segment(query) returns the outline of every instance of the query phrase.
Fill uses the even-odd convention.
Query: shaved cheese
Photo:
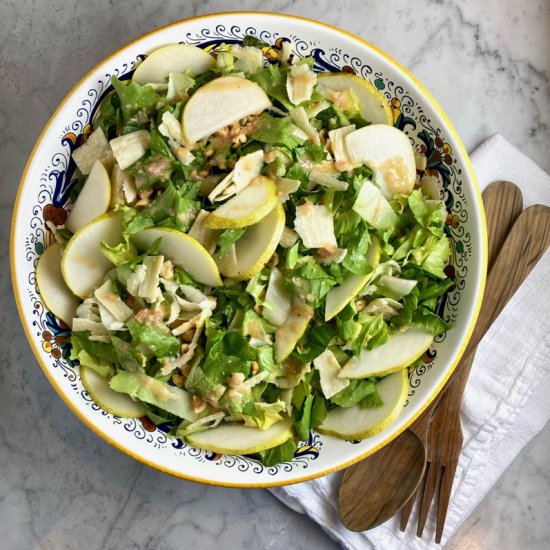
[[[126,171],[121,169],[119,165],[115,163],[112,170],[111,179],[112,189],[113,187],[111,207],[120,203],[131,204],[137,199],[137,190],[134,177]]]
[[[289,112],[291,118],[295,125],[306,133],[309,139],[316,145],[320,143],[320,139],[318,131],[314,127],[309,120],[306,112],[303,107],[297,107]]]
[[[76,332],[83,331],[88,331],[94,335],[107,335],[108,331],[106,327],[99,321],[93,321],[89,319],[82,319],[77,317],[73,319],[72,326],[72,330]]]
[[[164,260],[164,256],[161,255],[157,256],[148,256],[143,260],[143,264],[146,268],[146,273],[144,278],[139,287],[138,296],[147,300],[147,302],[151,303],[155,302],[162,296],[159,288],[160,274]]]
[[[234,64],[235,69],[247,73],[255,73],[263,67],[263,61],[262,50],[258,48],[249,46],[240,46],[235,44],[231,46],[231,54],[236,58],[236,62]]]
[[[340,171],[344,171],[354,168],[353,164],[347,152],[347,149],[345,143],[345,137],[356,129],[355,125],[350,125],[329,131],[330,147],[335,160]]]
[[[297,241],[299,237],[298,233],[292,229],[285,226],[282,233],[279,243],[283,248],[288,248],[294,245]]]
[[[311,171],[309,175],[309,180],[314,183],[321,185],[328,188],[333,188],[337,190],[344,191],[348,189],[348,183],[340,180],[334,175],[314,168]]]
[[[282,203],[289,199],[291,193],[297,191],[300,186],[300,180],[291,179],[280,177],[274,177],[273,180],[277,188],[277,194],[279,198],[279,203]]]
[[[242,156],[236,163],[233,171],[220,182],[212,191],[208,197],[211,202],[224,200],[238,193],[248,186],[254,179],[260,175],[264,162],[264,153],[261,149],[252,153]]]
[[[348,250],[346,249],[337,248],[329,252],[329,254],[324,254],[323,256],[319,255],[316,259],[320,264],[327,265],[331,263],[341,263],[347,255]]]
[[[329,399],[339,392],[346,388],[350,382],[348,378],[338,378],[338,375],[341,371],[341,367],[333,353],[327,349],[313,361],[314,363],[314,367],[319,371],[321,388],[326,399]]]
[[[72,153],[72,157],[80,171],[85,175],[89,174],[96,160],[101,160],[108,170],[111,168],[114,158],[113,153],[104,133],[101,128],[98,128],[90,134],[86,142],[78,148]]]
[[[314,205],[307,201],[296,209],[295,228],[306,247],[311,248],[325,248],[329,250],[334,249],[338,247],[334,232],[333,216],[329,209],[323,205]]]
[[[128,293],[132,296],[137,297],[138,295],[140,286],[144,280],[147,272],[147,269],[145,265],[138,265],[133,273],[128,277],[126,285]]]
[[[126,134],[113,139],[109,142],[119,167],[123,170],[129,167],[142,157],[150,146],[150,135],[148,131],[144,130],[137,130],[137,131]]]
[[[114,317],[118,321],[124,322],[133,314],[133,310],[123,302],[121,298],[114,291],[111,280],[107,279],[104,284],[95,291],[94,295],[98,302],[104,306]]]
[[[116,331],[124,329],[124,323],[116,319],[105,307],[102,303],[98,304],[102,324],[103,324],[106,329],[110,331]]]
[[[173,140],[180,145],[184,143],[181,124],[179,120],[170,112],[166,110],[162,117],[162,123],[158,127],[159,132],[163,135]]]
[[[310,69],[308,65],[304,63],[300,63],[291,67],[290,73],[287,79],[286,87],[288,96],[292,104],[297,105],[305,101],[310,100],[314,87],[317,82],[317,75]]]

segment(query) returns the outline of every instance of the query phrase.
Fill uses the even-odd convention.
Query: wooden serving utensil
[[[456,469],[462,446],[463,437],[460,416],[462,399],[477,347],[485,333],[538,262],[550,244],[550,207],[537,204],[526,209],[515,222],[498,255],[489,273],[486,289],[480,314],[462,360],[451,377],[451,384],[434,412],[428,433],[428,445],[433,450],[427,461],[427,472],[421,504],[417,535],[421,536],[431,503],[437,490],[437,525],[435,539],[438,544],[441,540]]]
[[[439,400],[437,397],[417,420],[406,430],[382,449],[347,469],[344,475],[339,495],[340,517],[346,528],[355,531],[364,531],[385,522],[407,503],[408,509],[404,510],[405,526],[426,466],[426,441],[428,428],[431,416]],[[489,257],[490,265],[515,220],[522,209],[522,198],[520,190],[513,184],[508,182],[496,182],[488,187],[483,195],[487,218],[489,241]]]

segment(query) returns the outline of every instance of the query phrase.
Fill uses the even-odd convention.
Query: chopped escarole
[[[448,329],[442,298],[456,282],[448,276],[452,249],[445,231],[447,209],[437,177],[416,175],[426,171],[426,159],[404,132],[392,126],[393,115],[384,97],[367,81],[355,75],[324,73],[315,58],[300,58],[286,38],[274,48],[255,37],[246,37],[241,44],[224,44],[210,51],[183,44],[170,44],[149,53],[137,66],[131,79],[112,77],[112,87],[95,112],[90,133],[80,139],[72,157],[77,165],[66,224],[47,222],[56,243],[46,248],[36,266],[40,293],[51,312],[71,327],[71,355],[88,395],[105,411],[123,417],[146,417],[189,444],[221,453],[252,454],[266,466],[292,460],[300,441],[308,441],[311,430],[346,439],[369,437],[390,426],[401,411],[408,391],[408,371],[424,359],[435,338]]]

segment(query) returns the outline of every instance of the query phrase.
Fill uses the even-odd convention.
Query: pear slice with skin
[[[247,79],[235,76],[221,76],[200,87],[191,97],[184,107],[182,118],[182,122],[184,137],[188,143],[194,143],[233,123],[237,122],[247,116],[260,113],[271,105],[269,98],[259,85]]]
[[[338,376],[342,378],[357,378],[380,377],[405,368],[409,366],[426,352],[433,342],[433,335],[428,331],[411,327],[404,331],[393,334],[386,343],[371,350],[363,350],[359,357],[353,356],[341,370]]]
[[[118,212],[109,212],[96,218],[84,226],[74,234],[67,244],[61,260],[61,270],[64,281],[70,290],[77,296],[83,299],[89,296],[92,291],[99,286],[106,273],[113,265],[104,255],[101,251],[100,242],[105,241],[109,246],[113,247],[122,242],[122,214]]]
[[[365,275],[359,275],[351,273],[346,276],[342,284],[334,287],[330,289],[326,296],[325,311],[325,321],[328,321],[344,309],[347,304],[356,296],[372,277],[375,269],[379,262],[380,256],[380,244],[377,238],[373,236],[367,252],[367,260],[372,267],[372,271]]]
[[[284,419],[274,424],[266,430],[250,427],[237,423],[226,423],[214,428],[188,435],[186,439],[192,446],[223,454],[245,454],[256,453],[280,445],[294,436],[291,419]]]
[[[64,282],[61,271],[61,259],[63,252],[62,247],[57,243],[52,243],[40,256],[37,264],[36,273],[37,283],[42,299],[47,307],[53,314],[64,322],[70,327],[77,307],[80,301],[72,293]]]
[[[275,341],[274,345],[275,357],[276,362],[280,363],[291,354],[300,338],[304,335],[308,325],[314,314],[313,308],[304,302],[293,305],[286,319],[280,327],[275,331]]]
[[[168,258],[175,264],[181,267],[197,282],[210,286],[220,286],[222,283],[217,266],[213,258],[199,242],[185,233],[171,228],[156,227],[146,229],[134,235],[132,239],[139,250],[147,250],[156,240],[161,239],[158,253]]]
[[[131,418],[140,417],[146,414],[144,407],[138,402],[135,401],[125,394],[114,391],[109,386],[108,382],[92,369],[84,366],[80,366],[80,374],[83,385],[87,392],[97,405],[110,414],[124,418]]]
[[[359,103],[361,116],[367,121],[373,124],[380,124],[393,125],[393,119],[390,106],[382,94],[368,81],[358,76],[345,73],[319,73],[318,78],[319,88],[324,96],[330,98],[331,93],[338,92],[352,91]]]
[[[379,394],[383,402],[382,407],[361,409],[359,405],[349,408],[336,408],[331,410],[323,422],[316,430],[321,433],[348,440],[359,440],[374,436],[388,427],[397,419],[403,408],[408,394],[409,386],[407,369],[403,369],[394,373],[379,381],[377,385]]]
[[[278,203],[277,189],[274,183],[269,179],[263,176],[259,176],[252,181],[249,185],[232,198],[220,206],[205,219],[204,224],[207,228],[216,229],[233,229],[245,227],[255,224],[262,220]]]
[[[95,218],[107,212],[110,204],[111,196],[111,184],[108,172],[103,164],[100,160],[96,160],[85,183],[72,208],[66,222],[66,226],[72,233],[76,233],[83,226]]]
[[[224,268],[221,273],[227,277],[237,280],[248,280],[262,270],[275,251],[281,237],[285,224],[285,214],[283,206],[279,204],[258,223],[249,227],[244,234],[235,244],[237,261],[234,266]]]
[[[200,75],[215,66],[215,61],[213,57],[202,49],[195,46],[182,44],[171,44],[157,49],[150,53],[147,57],[136,69],[131,80],[141,85],[152,83],[166,83],[169,73],[183,73],[190,69],[194,75]]]
[[[368,165],[373,171],[374,179],[386,199],[391,200],[397,194],[409,195],[412,191],[416,180],[416,164],[414,150],[406,134],[397,128],[383,124],[375,124],[350,132],[345,138],[345,147],[353,166]]]

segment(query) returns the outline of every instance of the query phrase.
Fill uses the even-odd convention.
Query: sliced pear
[[[142,85],[150,83],[166,83],[169,73],[183,73],[190,69],[194,75],[200,75],[215,66],[215,61],[213,57],[202,49],[192,45],[176,44],[171,44],[157,49],[150,53],[146,59],[137,67],[132,77],[132,81]]]
[[[277,188],[271,180],[263,176],[259,176],[252,181],[249,185],[232,198],[217,208],[204,222],[205,226],[212,229],[223,229],[247,227],[257,223],[263,219],[275,206],[278,202]]]
[[[40,294],[47,308],[57,317],[70,326],[77,307],[80,301],[71,292],[65,283],[62,276],[61,269],[61,261],[63,250],[58,243],[53,243],[41,254],[37,264],[36,273],[37,282]]]
[[[182,121],[184,136],[187,142],[192,143],[204,138],[225,127],[238,121],[247,116],[259,113],[271,105],[269,98],[261,88],[256,83],[237,76],[222,76],[211,81],[198,89],[191,97],[184,108]]]
[[[133,236],[133,241],[140,250],[147,250],[157,239],[162,239],[158,253],[172,260],[177,265],[181,267],[197,282],[210,286],[220,286],[222,282],[215,261],[207,251],[197,240],[182,232],[172,228],[156,227],[143,230]]]
[[[330,289],[326,296],[325,311],[325,321],[328,321],[336,315],[356,296],[372,277],[375,269],[379,262],[380,256],[380,247],[379,242],[374,236],[367,252],[367,259],[369,263],[373,268],[371,272],[365,275],[348,274],[341,285],[336,286]]]
[[[374,124],[351,132],[345,138],[347,153],[353,165],[357,166],[365,164],[373,170],[374,180],[380,188],[384,197],[389,200],[397,194],[409,195],[412,191],[416,180],[416,165],[414,151],[407,135],[397,128],[383,124]]]
[[[294,349],[298,341],[304,334],[310,321],[313,317],[313,308],[309,305],[304,303],[300,303],[295,305],[291,308],[287,317],[283,324],[276,330],[274,347],[275,353],[275,359],[277,363],[280,363],[289,356]]]
[[[71,291],[77,296],[83,299],[89,296],[92,291],[99,286],[106,273],[114,265],[101,253],[100,242],[105,241],[111,248],[122,242],[122,214],[118,212],[109,212],[96,218],[84,226],[74,234],[67,244],[61,260],[61,268],[63,279]]]
[[[87,392],[97,405],[107,412],[116,416],[124,418],[140,417],[146,414],[144,408],[140,403],[133,400],[127,395],[122,393],[116,392],[110,388],[108,382],[92,369],[81,365],[80,368],[80,374],[83,385]]]
[[[249,227],[245,233],[235,244],[236,250],[237,262],[233,269],[224,269],[222,272],[224,276],[238,280],[246,280],[251,278],[264,268],[266,264],[274,253],[282,234],[285,224],[285,215],[283,205],[277,205],[271,212],[258,223]]]
[[[244,426],[238,423],[226,423],[215,428],[191,434],[186,437],[187,441],[195,447],[205,449],[224,454],[245,454],[256,453],[280,445],[293,437],[292,423],[291,419],[285,419],[274,424],[266,430]]]
[[[103,164],[100,160],[96,160],[84,185],[66,221],[66,226],[72,233],[76,233],[83,226],[95,218],[107,212],[111,199],[111,184],[108,172]]]
[[[361,409],[359,405],[349,408],[336,408],[331,410],[322,424],[316,430],[323,434],[331,435],[348,440],[358,440],[374,436],[391,425],[401,413],[407,397],[409,386],[407,370],[405,369],[390,375],[378,382],[378,391],[383,402],[382,407]]]
[[[380,124],[393,125],[393,119],[390,106],[382,94],[368,81],[358,76],[345,73],[320,73],[318,76],[319,88],[324,96],[331,99],[331,92],[350,91],[355,95],[355,99],[358,101],[361,115],[365,120],[374,124]]]
[[[402,332],[396,333],[384,344],[371,350],[363,351],[359,357],[354,356],[345,365],[339,375],[340,378],[360,378],[384,376],[409,366],[426,352],[433,342],[433,335],[424,329],[410,328]]]

